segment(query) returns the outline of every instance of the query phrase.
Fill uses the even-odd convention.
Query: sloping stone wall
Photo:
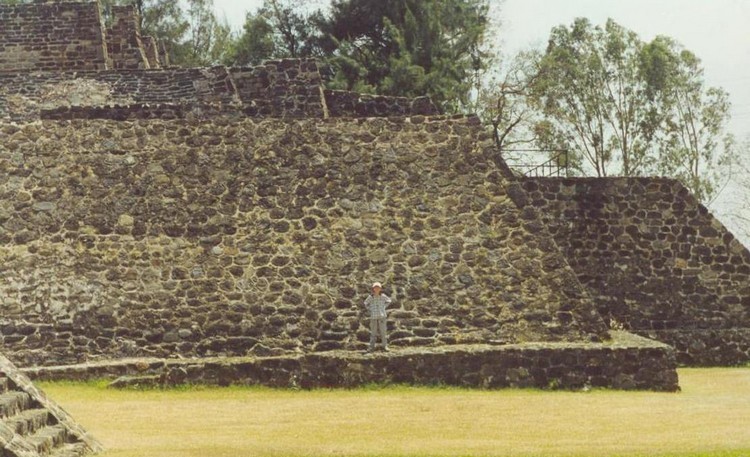
[[[215,105],[208,111],[241,114],[248,117],[314,118],[341,117],[402,117],[439,114],[439,110],[428,97],[408,98],[364,95],[341,91],[324,91],[317,63],[312,60],[290,59],[266,62],[258,67],[233,68],[221,67],[180,69],[176,68],[144,70],[147,57],[154,61],[159,59],[153,40],[148,41],[149,57],[142,53],[136,31],[117,24],[135,24],[124,20],[115,24],[110,45],[118,70],[82,71],[16,72],[0,73],[0,118],[18,122],[47,118],[120,118],[104,113],[112,106],[121,111],[125,107],[131,107],[129,117],[140,118],[154,116],[135,113],[145,105],[174,105],[184,112],[190,106],[201,109],[207,105]]]
[[[11,71],[78,70],[102,70],[107,68],[107,53],[103,38],[103,28],[98,2],[57,2],[49,3],[39,2],[12,5],[0,3],[0,73]]]
[[[159,41],[153,37],[149,36],[142,36],[141,39],[143,46],[146,58],[151,69],[158,69],[162,67],[162,63],[163,57],[160,52],[159,47]]]
[[[106,110],[111,106],[154,105],[191,105],[214,104],[220,111],[222,105],[235,109],[240,109],[240,101],[226,67],[156,70],[112,70],[96,72],[57,72],[0,74],[0,117],[16,121],[27,121],[39,119],[44,111],[64,111],[72,107],[73,111],[88,111]]]
[[[97,119],[122,121],[127,120],[150,119],[157,119],[168,120],[188,118],[192,120],[209,120],[216,116],[221,116],[225,118],[239,118],[246,117],[240,106],[231,106],[209,103],[149,104],[134,103],[134,104],[97,107],[68,106],[50,109],[42,109],[39,113],[39,117],[43,120],[67,120],[86,119],[90,120]]]
[[[214,105],[212,111],[234,112],[253,117],[323,118],[326,114],[320,78],[315,61],[288,60],[268,63],[259,67],[230,69],[225,67],[153,70],[112,70],[93,72],[80,72],[0,73],[0,117],[15,121],[27,121],[39,119],[44,111],[61,113],[71,111],[70,117],[105,117],[110,107],[136,107],[132,111],[143,110],[137,105],[173,105],[198,108],[202,105]]]
[[[0,183],[0,285],[2,333],[7,354],[24,365],[71,363],[101,356],[236,355],[365,348],[368,332],[361,305],[372,280],[383,280],[396,305],[391,317],[391,339],[394,346],[436,345],[452,343],[597,340],[607,337],[606,329],[589,297],[551,239],[540,230],[541,222],[513,205],[478,119],[408,118],[353,120],[231,120],[219,117],[212,121],[48,121],[0,128],[0,171],[8,178]]]
[[[606,320],[675,346],[678,350],[678,360],[684,364],[717,365],[744,363],[750,360],[750,252],[677,181],[664,178],[585,178],[576,179],[529,178],[521,180],[522,192],[512,192],[520,207],[538,214],[554,237],[580,280],[594,294],[599,311]]]
[[[361,303],[372,280],[382,280],[397,303],[388,325],[393,346],[502,345],[467,357],[460,348],[442,349],[442,360],[423,350],[416,378],[456,380],[462,370],[490,385],[530,385],[597,379],[594,371],[575,377],[578,367],[603,357],[614,370],[603,376],[605,386],[673,385],[667,348],[625,351],[613,358],[609,347],[586,346],[611,336],[583,282],[603,298],[599,283],[626,277],[613,275],[598,283],[581,272],[581,261],[607,256],[605,236],[596,254],[585,250],[572,257],[578,276],[564,258],[536,209],[525,203],[525,192],[512,182],[476,118],[424,117],[438,111],[430,101],[324,91],[316,62],[309,60],[273,60],[255,68],[146,69],[160,60],[154,41],[140,39],[132,7],[118,10],[107,44],[97,3],[56,2],[0,7],[0,173],[8,179],[0,180],[0,334],[11,358],[24,364],[56,364],[125,356],[266,356],[301,361],[300,370],[312,386],[341,383],[326,370],[357,361],[309,354],[338,349],[361,350],[369,337]],[[725,252],[701,219],[697,234],[712,241],[673,262],[688,300],[696,296],[718,300],[720,307],[679,323],[703,332],[737,330],[730,358],[747,359],[746,328],[728,324],[737,315],[745,326],[745,289],[733,296],[728,290],[748,273],[747,251],[737,252],[723,234]],[[674,321],[683,311],[641,311],[627,299],[627,314],[615,299],[599,307],[606,316],[632,317],[631,326],[652,336],[676,335],[678,345],[686,340]],[[658,277],[671,250],[652,244],[643,248],[636,239],[633,248],[651,249],[643,274],[654,274],[645,290],[653,294],[666,287]],[[368,361],[363,380],[399,381],[404,373]],[[711,333],[681,353],[694,362],[717,350]],[[531,342],[572,343],[573,353],[564,346],[515,353],[510,345]],[[492,366],[499,356],[522,361],[521,365]],[[694,258],[711,268],[694,271]],[[705,309],[691,301],[683,310]],[[433,378],[442,363],[454,364]],[[564,232],[551,225],[559,243]]]

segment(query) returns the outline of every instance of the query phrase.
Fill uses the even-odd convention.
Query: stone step
[[[57,424],[59,425],[48,426],[41,429],[26,438],[29,443],[41,454],[50,454],[54,448],[59,447],[65,444],[67,435],[67,431],[63,425]]]
[[[48,457],[80,457],[90,452],[85,444],[81,442],[76,443],[67,443],[59,447],[54,449]]]
[[[45,457],[52,455],[59,457],[79,457],[102,450],[101,444],[91,437],[62,409],[37,388],[34,387],[30,379],[22,373],[6,358],[0,353],[0,456]]]
[[[21,435],[29,435],[47,426],[50,418],[49,412],[45,409],[39,408],[33,408],[20,412],[19,414],[9,417],[4,422],[17,433]]]
[[[25,410],[30,408],[31,402],[31,398],[28,393],[20,391],[11,391],[1,394],[0,395],[0,417],[4,418],[13,416]]]

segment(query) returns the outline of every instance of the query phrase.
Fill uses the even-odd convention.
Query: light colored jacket
[[[366,308],[369,312],[371,319],[379,319],[387,317],[386,308],[391,304],[392,300],[386,295],[382,293],[378,296],[369,295],[364,303]]]

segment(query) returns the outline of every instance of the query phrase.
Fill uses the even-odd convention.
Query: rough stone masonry
[[[507,183],[484,141],[485,135],[476,118],[411,118],[354,120],[186,120],[129,122],[90,120],[33,123],[5,127],[0,169],[10,178],[0,185],[2,216],[0,283],[5,299],[5,344],[26,364],[84,361],[94,353],[114,357],[138,355],[205,355],[362,348],[367,335],[361,314],[362,293],[373,276],[384,280],[400,307],[393,312],[391,338],[393,345],[425,345],[479,342],[569,341],[606,339],[608,330],[552,240],[519,212],[505,191]]]
[[[274,61],[255,68],[153,69],[163,64],[127,22],[117,27],[122,36],[109,42],[96,2],[0,6],[0,170],[9,178],[0,185],[0,292],[3,297],[5,346],[14,360],[27,364],[60,364],[129,356],[290,356],[361,347],[366,335],[359,313],[360,295],[374,276],[386,282],[399,307],[392,315],[391,337],[396,345],[416,347],[464,344],[607,344],[611,321],[677,345],[685,362],[736,363],[748,360],[747,339],[743,337],[748,306],[742,299],[745,251],[702,211],[699,217],[652,217],[648,204],[668,204],[673,212],[701,210],[673,182],[606,180],[594,187],[576,179],[560,188],[552,181],[518,180],[493,149],[476,117],[442,117],[430,101],[326,91],[315,61]],[[624,286],[607,295],[607,286],[627,278],[682,287],[684,306],[663,303],[656,292],[641,302]],[[669,370],[674,360],[632,340],[636,354]],[[685,342],[697,332],[653,333],[684,324],[709,332],[701,345]],[[44,59],[20,58],[28,43],[49,47]],[[53,38],[43,39],[37,24],[52,21],[57,7],[71,11],[49,26]],[[604,272],[593,281],[584,266],[593,258]],[[697,270],[701,282],[672,280]],[[619,253],[629,246],[647,261]],[[56,43],[63,39],[80,44],[62,50]],[[581,235],[587,247],[596,237],[595,248],[578,249]],[[617,362],[604,356],[599,362],[614,369]],[[684,231],[684,225],[697,228],[700,237]],[[616,275],[618,270],[639,271],[634,276]],[[664,307],[687,316],[675,320]],[[602,198],[581,198],[600,189]],[[733,356],[722,357],[729,345]]]

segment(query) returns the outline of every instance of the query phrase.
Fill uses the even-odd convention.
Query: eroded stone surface
[[[672,345],[678,349],[678,360],[684,364],[713,365],[739,364],[750,360],[750,252],[677,181],[664,178],[591,178],[569,179],[544,178],[521,180],[525,200],[515,198],[522,208],[539,215],[581,281],[595,296],[599,311],[607,321]]]
[[[169,355],[235,355],[363,348],[369,336],[361,305],[372,279],[383,280],[398,309],[390,317],[390,335],[393,346],[417,346],[459,343],[598,340],[606,337],[606,330],[592,303],[550,238],[539,232],[507,195],[507,184],[475,118],[437,118],[412,120],[408,118],[353,120],[216,120],[212,122],[164,121],[87,121],[39,122],[1,128],[0,169],[9,178],[0,185],[0,290],[5,298],[3,335],[8,353],[25,364],[72,363],[96,356]]]
[[[241,384],[299,388],[338,387],[354,387],[374,383],[401,383],[423,385],[452,385],[479,388],[518,387],[552,389],[585,389],[596,387],[674,391],[679,389],[673,350],[668,346],[624,332],[614,331],[612,341],[604,343],[535,343],[497,346],[487,345],[456,345],[426,348],[400,348],[387,353],[364,354],[341,351],[276,357],[201,359],[137,359],[101,362],[70,366],[29,368],[25,371],[36,379],[50,380],[61,379],[114,379],[112,387],[157,386],[191,383],[219,385]]]

